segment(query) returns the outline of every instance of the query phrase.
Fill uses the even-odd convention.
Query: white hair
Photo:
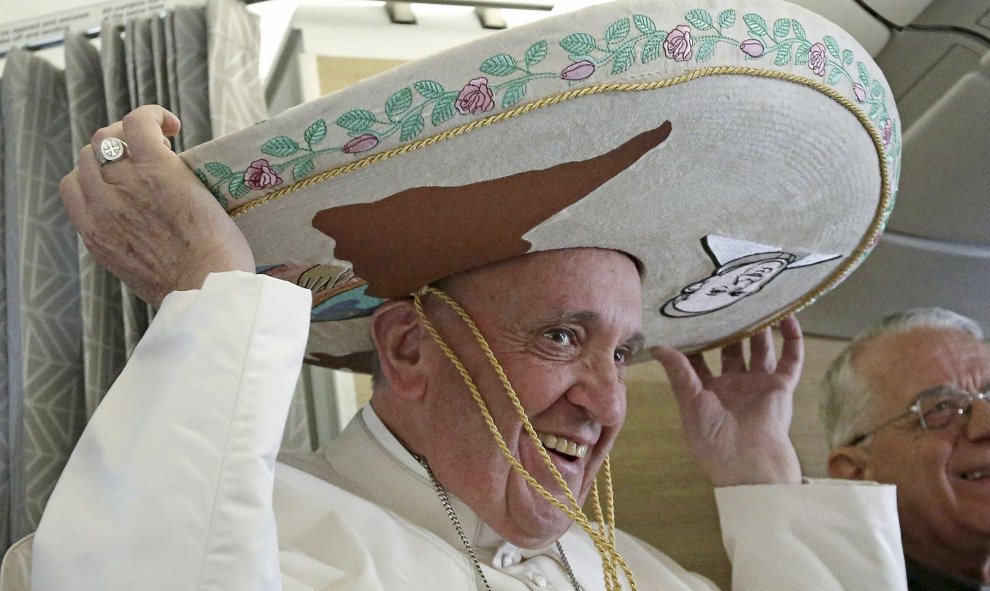
[[[906,332],[920,328],[930,328],[964,332],[983,342],[983,331],[975,321],[951,311],[936,307],[912,309],[886,316],[857,335],[832,363],[822,382],[819,414],[831,450],[846,445],[860,433],[868,429],[873,417],[875,402],[867,380],[856,369],[853,359],[865,342],[883,336]]]

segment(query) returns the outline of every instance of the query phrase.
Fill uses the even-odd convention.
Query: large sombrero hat
[[[452,273],[533,251],[591,246],[625,251],[641,264],[644,292],[644,329],[649,345],[662,343],[686,350],[701,350],[745,336],[812,302],[856,267],[876,241],[893,204],[899,170],[900,127],[891,92],[875,62],[853,38],[826,19],[799,7],[771,0],[627,0],[563,14],[493,36],[393,70],[181,154],[244,231],[261,271],[313,289],[315,306],[307,360],[329,366],[365,369],[370,315],[382,299],[400,297]]]

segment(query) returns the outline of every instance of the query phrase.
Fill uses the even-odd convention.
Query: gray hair
[[[920,328],[930,328],[957,331],[971,335],[980,341],[984,340],[983,331],[975,321],[954,312],[941,308],[932,307],[912,309],[886,316],[857,335],[832,363],[822,380],[819,414],[831,450],[846,445],[858,434],[868,429],[873,417],[875,402],[867,380],[857,372],[853,360],[855,355],[867,341],[883,336],[906,332]]]

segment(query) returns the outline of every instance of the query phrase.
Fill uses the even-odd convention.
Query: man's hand
[[[802,333],[796,319],[790,315],[779,324],[783,339],[781,358],[777,360],[770,328],[766,329],[750,338],[750,360],[748,368],[744,357],[742,341],[722,348],[722,372],[719,377],[712,374],[701,354],[686,356],[673,349],[658,346],[650,352],[665,368],[679,405],[682,423],[688,444],[709,479],[717,486],[771,483],[798,483],[802,480],[800,466],[788,432],[793,412],[793,392],[800,376],[803,357]]]
[[[200,288],[208,273],[232,270],[255,271],[254,258],[242,234],[211,194],[170,148],[169,139],[179,131],[180,123],[176,116],[160,106],[144,106],[126,115],[123,120],[96,131],[90,144],[81,149],[77,166],[62,181],[60,187],[63,202],[73,223],[95,259],[116,275],[140,297],[156,307],[169,292]],[[118,160],[99,165],[94,150],[107,137],[115,137],[127,142],[129,154]]]

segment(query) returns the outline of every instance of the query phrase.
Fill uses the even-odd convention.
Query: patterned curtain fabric
[[[266,112],[258,71],[259,26],[238,0],[209,0],[206,6],[182,6],[153,16],[103,23],[97,45],[76,31],[66,34],[64,73],[36,54],[17,49],[8,54],[0,87],[0,276],[0,390],[0,551],[34,530],[75,442],[153,317],[153,311],[92,259],[72,228],[58,194],[58,185],[94,132],[140,105],[158,102],[179,115],[183,123],[182,135],[172,143],[178,151],[265,118]],[[312,449],[316,443],[311,394],[301,379],[284,441],[286,450]]]
[[[209,92],[210,114],[213,136],[217,137],[241,129],[266,118],[264,94],[259,76],[259,53],[256,45],[251,40],[259,38],[260,34],[258,22],[238,4],[227,2],[209,2],[206,7],[206,21],[208,30]]]
[[[7,327],[6,292],[5,236],[3,207],[0,207],[0,515],[6,517],[0,519],[0,548],[7,548],[12,542],[11,537],[9,513],[12,506],[12,495],[10,461],[12,457],[12,427],[14,423],[11,419],[11,407],[8,391],[8,381],[9,377],[6,335]],[[0,126],[0,204],[3,203],[5,191],[5,141],[2,124]],[[2,80],[0,80],[0,121],[2,121],[2,107],[4,96]]]
[[[10,503],[8,525],[12,542],[36,529],[45,503],[85,422],[81,341],[82,335],[77,239],[58,194],[58,182],[72,167],[72,152],[65,75],[39,56],[16,50],[7,56],[4,75],[0,82],[5,143],[4,158],[4,213],[7,322]]]
[[[97,264],[80,240],[78,246],[82,324],[83,328],[83,364],[85,391],[85,410],[87,420],[92,414],[125,363],[125,350],[121,285],[114,276]],[[99,51],[80,33],[70,33],[65,40],[65,69],[69,106],[72,146],[86,146],[93,133],[108,122],[102,65]]]

